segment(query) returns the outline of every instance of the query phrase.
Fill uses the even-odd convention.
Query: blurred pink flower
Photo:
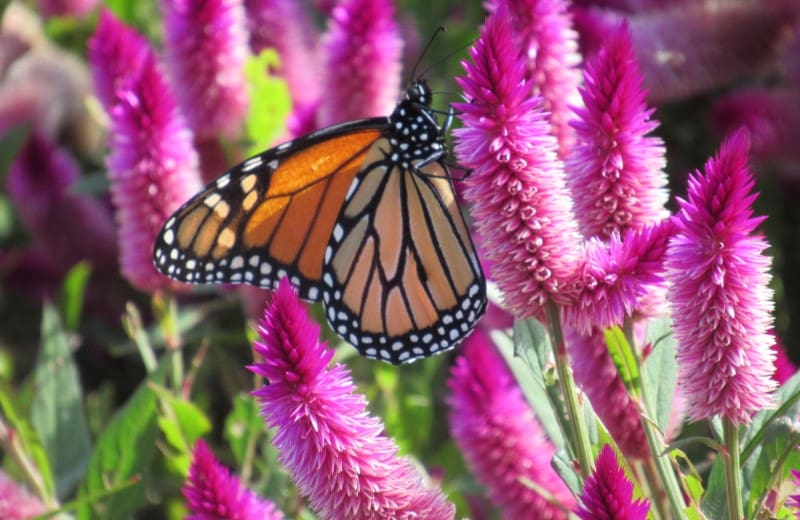
[[[748,167],[748,135],[740,130],[724,142],[718,154],[707,162],[703,173],[695,172],[689,179],[687,199],[678,199],[680,210],[674,218],[677,228],[667,252],[667,275],[670,283],[668,297],[675,321],[674,329],[678,345],[679,383],[686,398],[689,419],[698,420],[719,415],[739,424],[749,424],[751,412],[773,406],[772,391],[776,385],[772,379],[774,356],[770,348],[775,341],[769,332],[772,322],[773,294],[769,286],[770,258],[762,254],[769,244],[754,231],[765,218],[752,216],[754,179]]]
[[[192,146],[192,133],[186,126],[153,52],[147,46],[135,51],[117,43],[124,40],[134,46],[147,45],[144,40],[135,36],[134,31],[107,14],[101,18],[95,35],[90,42],[90,58],[95,78],[102,78],[97,90],[107,92],[110,85],[115,85],[108,110],[111,121],[110,154],[107,159],[112,198],[116,211],[122,274],[135,286],[144,291],[184,287],[158,273],[153,265],[152,251],[156,236],[166,219],[184,202],[200,189],[197,154]],[[129,56],[139,56],[144,53],[138,69],[126,71],[118,65]],[[119,32],[119,39],[100,39],[109,31]],[[127,49],[115,61],[114,53],[121,49]]]
[[[396,104],[400,89],[402,44],[393,4],[390,0],[342,0],[333,9],[327,33],[323,36],[324,66],[327,89],[320,110],[320,126],[326,126],[354,119],[377,116],[387,116]]]
[[[632,36],[633,48],[642,71],[650,102],[657,103],[682,99],[717,88],[749,75],[761,73],[776,63],[782,51],[789,43],[800,9],[800,4],[794,0],[723,2],[711,0],[663,2],[654,0],[650,2],[634,2],[645,4],[633,14],[625,10],[615,11],[592,6],[574,8],[575,25],[581,35],[581,48],[587,57],[595,53],[602,45],[610,31],[624,19],[629,20]]]
[[[630,228],[638,229],[645,225],[664,219],[669,215],[664,206],[668,199],[663,140],[646,136],[659,124],[650,118],[654,109],[647,109],[641,75],[634,56],[627,24],[623,24],[606,35],[603,47],[587,64],[584,71],[585,85],[580,88],[584,106],[575,108],[577,119],[571,123],[576,130],[577,142],[566,166],[568,180],[575,203],[575,212],[585,236],[607,240],[614,231],[621,234]]]
[[[198,139],[213,138],[221,135],[232,139],[239,133],[248,110],[249,98],[243,67],[248,54],[248,36],[242,0],[159,0],[164,18],[166,55],[170,68],[171,78],[182,110]]]
[[[580,497],[580,507],[576,512],[582,520],[643,520],[647,518],[650,507],[649,501],[645,499],[633,500],[633,483],[629,481],[625,473],[618,463],[614,450],[608,445],[604,445],[597,458],[595,468],[593,472],[586,481]]]
[[[379,420],[368,415],[364,397],[354,393],[355,388],[344,365],[327,368],[334,352],[318,341],[319,327],[311,321],[288,281],[284,279],[279,285],[259,327],[261,339],[253,345],[262,360],[249,368],[268,383],[255,392],[267,424],[276,429],[274,443],[280,453],[280,460],[286,466],[302,495],[309,499],[311,507],[323,518],[400,518],[453,519],[455,511],[440,491],[427,486],[422,477],[408,460],[398,457],[396,444],[383,435],[383,427]]]
[[[198,440],[193,451],[193,457],[188,477],[183,487],[183,493],[187,500],[190,513],[186,520],[279,520],[285,518],[272,502],[262,499],[243,486],[239,480],[230,471],[217,460],[211,450],[202,440]]]
[[[574,497],[552,468],[550,462],[556,450],[546,437],[514,379],[485,332],[479,328],[464,342],[448,383],[451,393],[448,399],[450,428],[452,436],[479,482],[487,488],[492,502],[500,508],[504,518],[527,518],[548,519],[567,518],[567,511],[575,506]],[[527,480],[546,490],[562,507],[553,504],[524,482]]]
[[[98,0],[38,0],[39,7],[41,11],[46,17],[61,16],[67,16],[82,17],[86,15],[94,9],[98,3]]]
[[[467,102],[457,104],[464,126],[454,132],[459,163],[473,172],[465,182],[464,196],[472,205],[472,214],[486,258],[494,263],[492,275],[503,293],[508,308],[518,317],[543,316],[543,304],[552,298],[561,302],[570,300],[573,279],[580,263],[581,241],[564,178],[563,165],[556,156],[557,142],[551,134],[539,97],[532,97],[525,79],[525,62],[519,58],[513,43],[509,17],[500,4],[488,18],[479,38],[470,50],[471,63],[465,62],[466,77],[458,78]]]
[[[18,484],[10,479],[3,471],[0,471],[0,518],[7,520],[27,520],[44,513],[48,510],[39,499],[31,494]]]
[[[774,362],[775,370],[772,377],[780,386],[787,381],[796,373],[798,368],[789,357],[776,335],[773,329],[770,334],[773,335],[774,341],[771,348],[776,357]]]
[[[520,55],[526,63],[528,85],[533,89],[533,94],[541,96],[546,116],[558,141],[559,158],[568,157],[574,142],[574,132],[569,123],[573,116],[569,106],[581,103],[576,88],[581,80],[579,68],[581,57],[578,51],[577,35],[572,26],[572,17],[568,10],[569,4],[566,0],[496,0],[495,7],[506,4],[516,51],[515,56]]]

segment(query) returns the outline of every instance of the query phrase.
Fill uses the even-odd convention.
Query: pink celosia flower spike
[[[649,502],[645,499],[633,501],[633,484],[629,481],[617,460],[615,452],[609,445],[604,445],[596,461],[595,469],[590,477],[586,481],[580,497],[580,507],[577,512],[578,516],[584,520],[646,520],[650,507]]]
[[[526,69],[534,94],[541,95],[548,119],[558,140],[560,158],[568,157],[574,141],[574,131],[569,124],[572,114],[569,106],[580,103],[576,88],[581,81],[579,67],[581,58],[578,52],[577,34],[572,27],[572,20],[568,10],[569,4],[566,0],[496,0],[497,5],[506,4],[510,11],[514,37],[526,60]]]
[[[187,520],[279,520],[285,518],[272,502],[262,499],[243,486],[239,480],[230,471],[217,460],[211,450],[202,440],[198,440],[193,451],[193,458],[188,478],[183,488],[183,493],[187,500],[191,513],[187,516]]]
[[[0,518],[7,520],[26,520],[36,517],[45,513],[47,509],[40,499],[32,495],[20,485],[7,477],[6,473],[0,470]]]
[[[548,519],[567,518],[567,511],[574,507],[575,501],[568,489],[551,467],[551,460],[556,450],[545,436],[516,382],[483,330],[476,330],[465,342],[448,383],[452,393],[448,399],[450,431],[471,469],[481,484],[487,487],[491,501],[501,509],[503,518],[533,518]],[[526,480],[547,491],[561,506],[553,504],[527,484]]]
[[[585,107],[575,108],[577,119],[571,123],[577,133],[577,142],[566,168],[575,204],[575,212],[585,236],[606,239],[615,231],[621,234],[629,228],[639,229],[644,225],[666,218],[668,214],[664,207],[667,200],[664,149],[662,139],[646,136],[659,124],[650,118],[653,110],[646,107],[642,78],[635,60],[627,26],[623,24],[607,35],[604,47],[587,63],[584,74],[585,84],[580,90]]]
[[[389,0],[342,0],[332,11],[329,29],[324,38],[326,85],[327,90],[320,111],[320,124],[324,126],[362,117],[381,116],[388,114],[396,103],[400,88],[402,43],[396,21],[393,3]]]
[[[242,0],[161,0],[160,4],[164,14],[165,44],[168,60],[181,107],[197,137],[201,139],[216,137],[220,135],[231,138],[237,135],[247,114],[249,99],[244,72],[244,65],[248,52],[248,37]]]
[[[479,39],[470,50],[472,63],[464,63],[467,76],[458,79],[468,102],[454,105],[460,111],[464,127],[456,131],[456,152],[460,164],[473,171],[465,183],[465,198],[473,204],[472,210],[487,259],[494,262],[493,277],[505,294],[507,307],[518,317],[542,316],[542,306],[550,299],[565,300],[580,261],[581,241],[564,178],[563,165],[556,156],[557,142],[551,134],[539,97],[532,97],[525,79],[525,65],[513,43],[509,18],[501,4],[488,18]]]
[[[354,393],[354,386],[344,366],[337,363],[331,370],[327,368],[334,352],[318,341],[319,327],[312,323],[289,283],[285,278],[279,285],[259,327],[260,339],[253,346],[263,360],[249,368],[269,382],[254,393],[261,405],[267,424],[276,430],[274,442],[280,453],[280,460],[288,469],[301,494],[309,499],[311,507],[324,518],[366,519],[371,518],[400,518],[453,519],[455,510],[439,491],[428,487],[409,461],[397,456],[397,446],[382,434],[383,426],[377,419],[368,416],[364,397]]]
[[[183,121],[153,52],[147,46],[135,51],[120,45],[119,41],[144,46],[144,40],[136,37],[134,31],[117,21],[110,14],[103,17],[90,45],[94,50],[90,56],[92,63],[95,78],[104,78],[97,90],[107,90],[113,85],[111,105],[107,106],[111,121],[110,155],[107,160],[113,202],[119,227],[118,234],[122,273],[132,284],[145,291],[182,286],[157,273],[152,261],[152,251],[156,236],[166,219],[184,202],[200,189],[197,157],[192,145],[192,135]],[[143,53],[139,67],[122,76],[115,75],[124,72],[114,60],[115,51],[124,50],[120,60]],[[100,36],[110,31],[108,23],[114,31],[119,31],[118,39],[101,40]]]
[[[773,303],[769,280],[770,258],[761,253],[769,246],[763,237],[753,232],[765,218],[752,216],[752,205],[757,196],[751,193],[754,181],[747,164],[749,140],[745,132],[739,131],[723,143],[718,155],[707,162],[703,174],[697,172],[689,177],[687,199],[678,199],[680,210],[674,219],[678,229],[668,248],[666,266],[669,283],[668,298],[675,321],[674,329],[678,344],[679,382],[687,402],[687,411],[693,421],[720,415],[735,423],[748,424],[752,412],[772,405],[774,382],[772,378],[774,355],[770,349],[775,340],[769,333]]]

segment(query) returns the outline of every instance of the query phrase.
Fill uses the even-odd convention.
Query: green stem
[[[49,508],[54,508],[58,506],[56,500],[48,490],[43,478],[34,461],[30,459],[23,446],[14,430],[0,418],[0,445],[4,450],[16,463],[18,467],[22,472],[26,481],[33,489],[37,495],[45,504]]]
[[[744,516],[742,496],[742,488],[739,443],[739,429],[729,418],[723,418],[723,424],[724,440],[727,451],[725,458],[724,456],[728,500],[729,518],[732,520],[741,520]]]
[[[641,421],[651,453],[653,462],[660,478],[660,483],[672,510],[674,519],[682,517],[685,509],[685,504],[679,483],[667,455],[662,454],[665,446],[661,435],[654,424],[648,417],[641,415]],[[635,358],[638,365],[637,370],[639,374],[640,382],[639,394],[647,414],[652,409],[648,394],[649,388],[646,374],[643,367],[638,353]],[[623,326],[623,330],[630,345],[635,346],[632,328],[632,322],[626,320]]]
[[[559,385],[565,401],[568,418],[572,426],[573,435],[568,437],[569,444],[573,455],[577,458],[580,468],[581,484],[589,474],[593,467],[592,451],[584,416],[582,408],[579,404],[577,390],[570,366],[559,315],[558,307],[550,301],[546,306],[547,317],[554,348],[556,369],[558,374]]]

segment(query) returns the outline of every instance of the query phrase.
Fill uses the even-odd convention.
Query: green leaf
[[[250,56],[245,64],[245,75],[248,81],[251,95],[249,113],[245,124],[246,134],[252,144],[249,150],[249,154],[255,154],[268,147],[283,130],[285,120],[290,111],[291,105],[289,92],[285,81],[269,74],[268,70],[279,65],[279,61],[276,51],[267,48],[257,56]]]
[[[742,459],[745,464],[759,444],[766,433],[767,427],[774,421],[782,417],[793,419],[800,415],[800,371],[780,386],[775,395],[776,399],[779,405],[777,409],[761,410],[755,414],[751,423],[744,436]]]
[[[549,345],[548,336],[540,334],[543,330],[535,320],[523,320],[514,323],[514,341],[506,334],[499,331],[492,331],[491,337],[515,378],[527,401],[543,429],[557,448],[565,447],[565,441],[549,396],[543,374],[545,357],[540,357],[542,350],[542,344]],[[514,352],[527,353],[525,359],[516,356]]]
[[[73,266],[67,274],[63,283],[60,298],[59,306],[64,317],[64,325],[67,330],[73,331],[77,329],[80,322],[81,313],[86,289],[91,272],[91,268],[87,262],[81,261]]]
[[[633,396],[640,396],[641,382],[634,350],[627,340],[621,328],[617,327],[613,327],[603,331],[606,344],[612,361],[617,369],[618,374],[626,389]]]
[[[48,498],[55,498],[55,485],[50,462],[46,451],[36,431],[30,422],[20,413],[21,407],[16,401],[12,390],[5,381],[0,381],[0,409],[5,420],[15,436],[16,441],[20,443],[22,452],[31,459],[36,468],[41,479],[41,485]]]
[[[125,405],[114,417],[97,442],[91,457],[86,478],[80,491],[80,497],[97,496],[110,489],[121,488],[120,491],[88,505],[84,501],[78,511],[78,519],[100,518],[131,518],[136,509],[142,505],[144,500],[144,486],[141,481],[148,477],[148,468],[155,451],[158,431],[157,422],[157,393],[150,385],[163,385],[169,364],[166,356],[155,372],[143,382]],[[133,486],[123,487],[130,482],[139,483]]]
[[[582,489],[581,478],[575,469],[573,462],[566,450],[561,449],[556,452],[551,462],[553,468],[574,495],[578,496]]]
[[[701,507],[704,514],[709,518],[729,518],[725,470],[723,457],[720,455],[715,459],[709,476],[705,494],[701,502]]]
[[[258,406],[255,399],[248,394],[240,393],[234,397],[232,410],[225,421],[224,430],[224,435],[230,446],[238,467],[242,467],[247,459],[251,457],[253,448],[260,437],[264,435],[265,426],[263,420],[260,416]]]
[[[11,165],[16,158],[23,145],[26,143],[32,130],[27,125],[20,125],[10,129],[0,137],[0,180],[4,180]]]
[[[193,403],[184,399],[178,398],[169,393],[166,389],[161,388],[156,390],[160,397],[163,412],[158,419],[158,424],[166,440],[175,451],[168,458],[167,462],[175,473],[182,476],[187,474],[191,459],[191,451],[196,441],[211,430],[211,423],[202,410]]]
[[[770,424],[763,439],[755,465],[751,475],[743,483],[745,487],[750,489],[750,493],[746,508],[747,516],[752,518],[759,502],[772,486],[785,479],[790,478],[790,469],[800,466],[800,452],[796,449],[797,433],[793,426],[793,421],[785,416]]]
[[[676,344],[674,336],[671,332],[671,321],[667,318],[649,320],[647,328],[645,343],[653,346],[652,350],[643,363],[642,370],[647,386],[647,393],[648,401],[645,405],[649,415],[662,432],[666,430],[673,410],[673,404],[677,379],[678,367],[676,359]]]
[[[34,373],[34,391],[31,407],[31,421],[35,426],[52,465],[58,496],[63,497],[84,473],[91,451],[91,442],[83,404],[83,399],[80,381],[70,348],[67,335],[53,306],[46,304],[43,308],[40,351]]]

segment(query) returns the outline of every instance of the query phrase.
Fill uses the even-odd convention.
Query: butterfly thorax
[[[441,158],[446,152],[445,132],[446,128],[440,126],[435,114],[431,107],[431,92],[425,81],[419,80],[411,85],[398,105],[390,116],[386,136],[390,143],[392,152],[390,159],[393,163],[405,169],[412,167],[419,167]]]

